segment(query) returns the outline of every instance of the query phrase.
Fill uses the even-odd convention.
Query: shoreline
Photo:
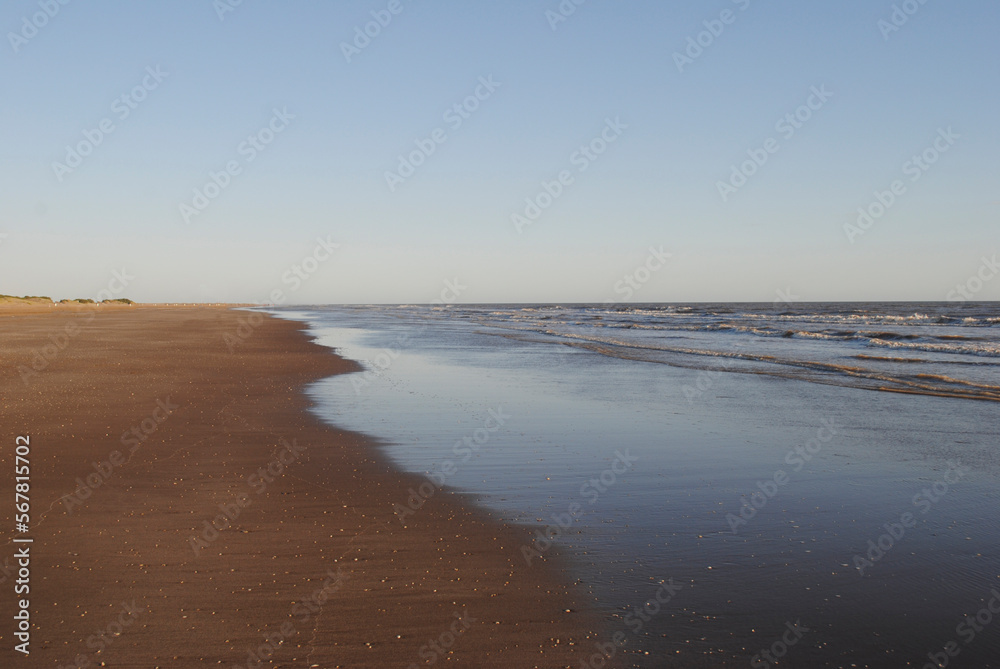
[[[304,324],[267,316],[238,334],[248,315],[230,305],[179,307],[136,305],[92,310],[85,306],[0,309],[0,321],[4,426],[3,468],[14,468],[14,438],[30,434],[32,519],[31,650],[40,666],[201,666],[206,664],[280,666],[428,666],[445,661],[463,666],[574,666],[594,653],[596,618],[582,605],[554,551],[528,568],[519,553],[529,529],[502,525],[455,491],[440,489],[402,526],[392,507],[427,479],[395,470],[374,440],[329,426],[310,412],[304,386],[329,375],[357,371],[358,365],[309,340]],[[0,657],[18,657],[10,623],[0,631]],[[61,334],[75,311],[95,313],[74,335]],[[45,366],[26,378],[17,371],[48,346]],[[8,539],[0,564],[1,579],[5,558],[15,552]],[[12,596],[6,596],[3,614],[14,616]],[[1,511],[11,527],[12,504]]]

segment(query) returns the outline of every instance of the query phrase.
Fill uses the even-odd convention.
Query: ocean
[[[281,317],[305,322],[318,342],[362,364],[365,371],[322,380],[307,389],[318,415],[336,426],[371,435],[398,467],[427,476],[420,489],[400,490],[394,508],[402,523],[436,493],[466,495],[499,519],[535,527],[535,540],[520,549],[526,562],[545,560],[556,545],[570,575],[607,622],[607,638],[594,639],[594,666],[673,667],[721,666],[842,667],[1000,666],[1000,592],[1000,509],[997,411],[1000,407],[1000,304],[957,303],[400,305],[319,306],[268,309]]]

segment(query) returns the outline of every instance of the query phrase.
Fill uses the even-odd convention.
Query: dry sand
[[[403,527],[391,509],[423,480],[393,470],[370,439],[324,425],[307,413],[302,387],[313,379],[353,370],[355,365],[308,341],[298,324],[267,318],[230,352],[223,336],[234,335],[248,313],[219,308],[85,307],[9,307],[0,311],[0,419],[3,429],[0,463],[1,515],[7,536],[1,556],[0,667],[163,667],[248,666],[251,651],[266,657],[261,666],[290,667],[553,667],[576,666],[594,651],[594,618],[579,606],[555,555],[528,568],[519,552],[528,532],[496,523],[457,495],[438,492]],[[31,656],[14,652],[14,613],[13,526],[14,445],[17,435],[31,435]],[[86,500],[64,499],[89,477],[94,486]],[[251,475],[270,465],[277,473],[269,481]],[[42,369],[22,380],[33,359]],[[213,517],[222,531],[204,530]]]

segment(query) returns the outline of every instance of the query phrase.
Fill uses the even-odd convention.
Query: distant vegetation
[[[0,304],[54,304],[52,298],[45,296],[17,296],[0,294]],[[77,299],[61,299],[58,304],[97,304],[94,299],[84,298]],[[101,304],[113,304],[131,305],[136,303],[128,298],[104,299]]]
[[[21,297],[9,295],[0,294],[0,302],[34,302],[51,303],[53,302],[51,298],[47,296],[25,296]]]

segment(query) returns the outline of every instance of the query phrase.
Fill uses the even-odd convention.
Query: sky
[[[1000,4],[990,0],[839,0],[719,0],[688,2],[382,0],[350,2],[8,0],[0,12],[0,293],[75,298],[112,294],[145,302],[277,302],[282,304],[475,302],[944,300],[961,285],[972,299],[1000,300],[1000,279],[992,281],[1000,204],[997,180],[1000,139]]]

